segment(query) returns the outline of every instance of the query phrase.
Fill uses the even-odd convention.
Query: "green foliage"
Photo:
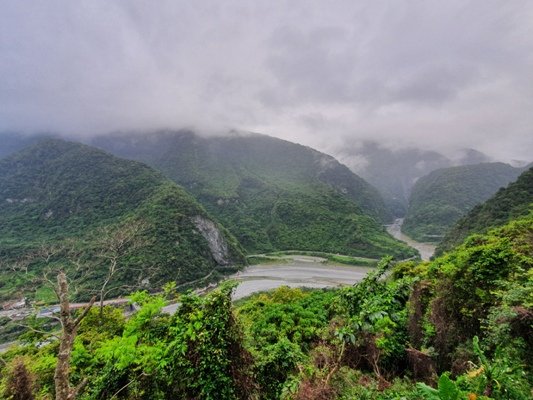
[[[268,345],[262,348],[260,353],[258,354],[255,369],[255,373],[259,381],[261,398],[266,399],[273,399],[283,397],[284,392],[292,392],[296,389],[294,385],[291,386],[290,374],[294,372],[299,364],[305,360],[305,356],[300,346],[290,341],[289,339],[282,337],[274,344]]]
[[[374,375],[362,373],[361,371],[356,370],[343,366],[339,371],[333,382],[333,386],[337,391],[339,400],[351,400],[355,399],[362,400],[422,400],[423,398],[419,393],[413,382],[409,379],[405,378],[395,378],[388,384],[384,384],[383,380],[377,379]]]
[[[483,323],[494,308],[499,306],[502,297],[512,288],[526,281],[528,272],[533,265],[533,245],[529,238],[533,233],[533,214],[512,222],[504,227],[496,229],[483,236],[473,235],[454,251],[449,253],[430,264],[429,274],[435,281],[435,295],[431,306],[430,319],[437,326],[436,345],[442,357],[447,358],[451,353],[451,349],[477,334],[481,333]]]
[[[117,158],[91,147],[49,138],[0,161],[0,300],[28,294],[39,300],[52,300],[39,282],[44,270],[63,268],[71,271],[72,278],[80,278],[83,272],[74,272],[73,260],[84,267],[81,289],[92,290],[100,286],[108,271],[110,260],[109,243],[133,226],[138,226],[133,238],[120,248],[117,271],[107,289],[114,289],[113,296],[124,292],[123,286],[130,288],[147,278],[152,289],[171,279],[182,283],[196,280],[210,274],[217,266],[206,239],[201,235],[193,221],[194,217],[211,218],[185,191],[145,165]],[[223,228],[218,227],[228,248],[228,262],[245,263],[240,247]]]
[[[191,295],[181,297],[182,304],[172,322],[169,332],[171,340],[167,349],[166,356],[169,360],[169,377],[175,382],[179,381],[178,385],[188,398],[216,399],[221,398],[230,399],[245,398],[247,391],[253,391],[253,386],[249,382],[249,354],[241,347],[242,335],[239,327],[234,318],[231,308],[231,293],[236,284],[229,281],[214,292],[203,298]]]
[[[320,330],[327,326],[330,314],[329,305],[335,295],[330,291],[313,291],[305,292],[300,289],[291,289],[287,287],[281,287],[270,293],[260,294],[254,296],[238,309],[239,317],[243,320],[246,331],[253,340],[253,346],[258,349],[276,343],[283,338],[288,338],[291,342],[306,348],[311,342],[319,337]]]
[[[407,323],[407,312],[406,303],[408,299],[412,282],[410,278],[387,281],[381,278],[391,266],[391,257],[382,260],[379,264],[376,271],[370,273],[359,283],[350,288],[344,289],[341,294],[343,303],[348,315],[348,319],[342,332],[344,336],[348,334],[355,339],[354,343],[357,353],[361,353],[371,367],[379,374],[382,367],[392,369],[405,357],[405,350],[408,340],[406,327]]]
[[[418,180],[413,188],[410,198],[408,211],[402,229],[406,233],[417,241],[440,241],[449,228],[476,205],[486,200],[500,189],[516,179],[522,170],[503,163],[483,163],[481,164],[445,168],[434,171]]]
[[[187,189],[205,206],[209,213],[217,217],[250,253],[261,253],[279,250],[293,250],[320,251],[358,256],[380,257],[389,254],[403,259],[415,254],[410,248],[390,237],[380,225],[391,218],[379,194],[376,190],[331,157],[306,147],[262,135],[244,135],[204,138],[189,132],[163,132],[145,137],[128,138],[117,136],[99,138],[97,145],[121,156],[143,161],[157,169]]]
[[[485,203],[476,206],[465,216],[458,221],[446,235],[435,251],[435,255],[440,255],[458,245],[467,237],[475,233],[486,233],[489,229],[503,225],[507,223],[511,220],[528,214],[533,208],[533,167],[521,174],[516,181],[501,189]]]
[[[330,305],[337,294],[332,291],[325,290],[309,291],[281,287],[269,293],[264,293],[253,296],[238,308],[238,315],[243,324],[247,340],[247,345],[257,361],[256,370],[263,398],[267,399],[279,397],[285,381],[295,370],[298,363],[304,361],[304,354],[309,351],[313,343],[319,339],[327,328],[331,314]]]
[[[181,296],[178,311],[172,316],[160,313],[166,298],[176,290],[172,283],[161,296],[151,296],[146,292],[136,292],[130,299],[142,308],[127,319],[117,309],[92,310],[80,327],[72,355],[72,385],[80,382],[83,377],[91,377],[81,399],[273,399],[296,400],[316,398],[403,400],[444,399],[495,400],[530,399],[533,384],[531,357],[533,294],[533,215],[527,215],[485,234],[472,236],[462,245],[436,260],[417,264],[415,260],[394,264],[391,257],[382,259],[375,270],[354,286],[333,290],[304,290],[285,287],[252,296],[233,305],[230,298],[235,283],[229,282],[204,296],[189,293]],[[3,353],[4,364],[0,365],[0,389],[4,389],[17,357],[24,357],[30,375],[35,377],[35,395],[47,400],[53,393],[53,374],[59,343],[53,341],[35,346],[32,342]]]
[[[443,374],[439,379],[437,389],[432,388],[423,383],[418,383],[417,385],[419,392],[423,397],[424,399],[431,400],[460,400],[465,398],[466,395],[467,394],[459,390],[456,383],[449,378],[447,374]]]
[[[471,372],[462,377],[466,381],[466,385],[473,391],[478,393],[482,393],[495,399],[507,399],[526,400],[530,398],[531,394],[531,382],[528,382],[526,371],[524,371],[525,365],[521,365],[518,361],[516,354],[511,354],[500,348],[495,352],[493,358],[489,359],[481,348],[479,338],[475,336],[472,342],[474,352],[478,359],[477,364]]]

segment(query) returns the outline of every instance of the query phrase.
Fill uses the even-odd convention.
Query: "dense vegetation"
[[[459,244],[468,236],[474,233],[484,233],[490,228],[500,226],[515,218],[522,215],[526,215],[533,207],[533,168],[531,168],[520,175],[517,180],[505,188],[500,189],[494,196],[484,203],[476,206],[465,216],[458,221],[446,235],[443,240],[436,249],[436,254],[439,255]]]
[[[377,191],[347,168],[331,157],[306,147],[271,137],[253,134],[206,138],[187,132],[161,132],[143,136],[106,136],[95,141],[96,145],[120,156],[146,162],[183,186],[199,200],[212,215],[216,216],[250,253],[292,249],[331,252],[372,257],[390,254],[400,258],[413,256],[412,250],[390,237],[381,226],[383,221],[390,221],[391,217]]]
[[[109,289],[118,293],[145,286],[164,288],[159,295],[137,290],[129,300],[138,309],[129,316],[120,308],[94,306],[73,316],[61,312],[62,326],[42,314],[23,322],[31,328],[18,337],[19,343],[0,355],[0,398],[51,400],[59,393],[57,366],[68,365],[67,387],[79,389],[78,399],[254,399],[309,400],[358,399],[525,400],[533,397],[533,214],[530,209],[532,169],[466,217],[469,237],[432,261],[397,261],[385,256],[366,278],[353,286],[327,290],[306,290],[283,287],[233,303],[231,298],[235,283],[227,282],[203,296],[184,291],[180,283],[223,272],[228,262],[245,262],[236,242],[221,226],[209,221],[209,215],[184,190],[141,163],[119,159],[88,146],[57,140],[46,140],[0,161],[0,248],[2,259],[0,293],[7,298],[29,289],[35,298],[45,298],[39,279],[46,271],[51,279],[59,268],[69,273],[71,298],[84,298],[110,277]],[[313,180],[305,185],[276,175],[270,170],[270,180],[259,176],[253,188],[264,195],[248,198],[249,175],[236,174],[238,199],[249,208],[232,208],[243,219],[249,209],[259,226],[268,222],[259,219],[269,201],[277,206],[269,212],[271,236],[265,249],[283,249],[283,243],[296,244],[281,251],[255,255],[259,259],[279,256],[301,248],[328,258],[349,263],[361,259],[335,254],[337,247],[352,246],[352,254],[378,255],[395,246],[381,238],[375,221],[346,196]],[[227,246],[226,264],[205,239],[205,229],[216,229]],[[64,350],[67,324],[63,321],[78,321],[65,365]],[[173,316],[161,311],[168,300],[179,303]],[[208,198],[207,181],[198,180],[198,197]],[[14,336],[16,321],[0,320],[0,324]],[[217,206],[233,204],[225,197],[218,197]],[[277,199],[269,197],[273,187],[279,190]],[[337,236],[327,235],[334,226]],[[221,182],[220,191],[231,187]]]
[[[464,149],[456,154],[453,160],[435,151],[424,150],[414,147],[391,149],[379,143],[372,141],[365,141],[361,143],[356,143],[351,146],[346,143],[334,153],[344,163],[379,190],[387,206],[396,217],[404,217],[407,211],[409,199],[412,187],[418,179],[437,169],[450,167],[454,165],[465,165],[476,164],[490,161],[489,157],[482,153],[473,149]]]
[[[120,159],[88,146],[54,139],[46,139],[0,161],[0,299],[10,299],[30,293],[36,299],[53,300],[42,286],[43,272],[66,267],[80,283],[80,288],[93,289],[102,284],[106,277],[112,278],[105,290],[115,295],[143,285],[155,290],[163,282],[175,280],[179,283],[189,282],[223,269],[225,264],[244,263],[244,258],[236,241],[221,227],[217,228],[226,246],[226,262],[214,259],[212,250],[198,227],[197,218],[208,221],[209,217],[205,210],[185,191],[152,169],[137,162]],[[88,298],[90,291],[82,291],[78,296]]]
[[[313,399],[531,399],[533,380],[532,360],[533,316],[533,213],[482,235],[474,235],[452,251],[431,262],[408,261],[394,265],[390,258],[383,259],[375,271],[358,284],[338,290],[305,291],[283,287],[269,293],[256,295],[231,305],[232,282],[227,283],[204,297],[190,294],[180,296],[181,306],[173,316],[160,313],[165,296],[173,296],[170,285],[165,295],[152,297],[139,292],[131,298],[142,308],[127,320],[118,309],[106,308],[103,314],[94,309],[83,321],[74,345],[72,360],[72,384],[90,377],[81,399]],[[53,392],[53,373],[58,342],[35,346],[44,340],[40,333],[25,336],[26,345],[14,348],[3,355],[0,390],[7,396],[32,392],[37,399],[49,399]]]
[[[394,151],[382,146],[375,142],[368,141],[355,148],[343,147],[339,152],[340,159],[379,190],[387,206],[396,217],[402,217],[406,214],[410,192],[416,180],[436,169],[450,167],[452,162],[441,154],[431,151],[425,151],[414,148],[401,149]]]
[[[486,200],[500,189],[516,179],[522,170],[503,163],[484,163],[473,165],[447,168],[434,171],[418,180],[412,190],[407,214],[401,230],[416,240],[423,241],[440,241],[450,227],[476,205]]]

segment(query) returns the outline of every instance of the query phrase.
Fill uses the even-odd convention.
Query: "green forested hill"
[[[418,179],[437,169],[451,167],[455,165],[468,165],[489,162],[490,158],[484,154],[474,149],[467,149],[457,150],[451,159],[440,153],[415,147],[409,147],[394,149],[388,148],[387,144],[368,140],[363,142],[343,143],[341,148],[334,150],[334,154],[357,174],[378,189],[388,207],[396,217],[405,217],[407,210],[411,189]]]
[[[142,308],[127,319],[119,309],[105,307],[101,312],[95,307],[82,321],[70,355],[70,384],[74,387],[86,379],[79,397],[86,400],[218,399],[239,400],[376,399],[443,400],[530,400],[533,386],[533,242],[533,213],[481,235],[474,235],[447,254],[430,262],[409,261],[395,264],[387,257],[359,283],[339,289],[304,290],[285,286],[232,303],[231,295],[236,283],[227,282],[204,296],[183,293],[179,298],[181,305],[173,316],[163,313],[165,297],[135,293],[131,298]],[[54,398],[54,373],[59,345],[48,335],[36,332],[26,336],[24,344],[4,352],[0,366],[0,396],[8,398],[22,392],[43,399]]]
[[[501,188],[516,179],[523,170],[503,163],[484,163],[480,164],[439,169],[419,179],[413,188],[410,199],[408,212],[401,230],[418,241],[439,241],[449,228],[458,220],[476,205],[486,200]]]
[[[227,227],[250,252],[293,249],[337,252],[354,255],[379,256],[389,253],[401,257],[412,255],[412,250],[391,238],[381,226],[382,221],[388,221],[391,217],[377,191],[333,158],[310,148],[267,136],[254,134],[238,134],[222,137],[203,137],[184,131],[151,133],[144,136],[118,135],[102,137],[94,141],[96,145],[120,156],[146,162],[186,188],[214,215]]]
[[[205,276],[220,264],[243,263],[243,257],[234,239],[212,221],[203,208],[182,189],[159,173],[138,162],[120,159],[88,146],[56,139],[46,139],[0,161],[0,297],[11,298],[30,288],[38,289],[36,282],[41,278],[44,270],[51,268],[66,267],[85,282],[81,286],[98,286],[115,260],[117,268],[109,287],[142,283],[147,288],[154,288],[167,280],[189,281]]]
[[[404,217],[407,210],[408,201],[412,186],[416,180],[434,170],[451,166],[453,162],[443,155],[433,151],[426,151],[415,148],[406,148],[393,151],[375,142],[367,141],[357,147],[343,146],[339,153],[340,160],[348,164],[359,175],[378,189],[383,197],[387,205],[396,217]]]
[[[437,256],[459,244],[468,236],[474,233],[484,233],[490,228],[502,225],[513,219],[526,214],[533,208],[533,167],[522,173],[515,182],[511,183],[508,187],[500,189],[494,196],[484,203],[476,206],[465,216],[458,221],[446,235],[443,240],[436,249]]]
[[[37,135],[25,136],[15,132],[0,132],[0,159],[5,157],[17,151],[18,151],[44,137]]]

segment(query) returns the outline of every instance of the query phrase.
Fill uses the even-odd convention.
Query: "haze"
[[[533,151],[533,2],[527,1],[307,1],[89,1],[3,1],[0,16],[0,131],[55,132],[82,137],[113,131],[144,131],[190,127],[204,133],[220,134],[232,129],[264,133],[309,145],[331,153],[372,138],[393,149],[412,145],[444,152],[471,146],[501,160],[530,159]]]

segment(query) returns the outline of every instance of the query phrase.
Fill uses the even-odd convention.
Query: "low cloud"
[[[473,147],[501,159],[528,159],[533,152],[533,3],[526,1],[397,1],[393,2],[313,1],[158,1],[52,1],[3,2],[0,17],[0,130],[51,131],[84,136],[119,130],[148,130],[191,127],[204,132],[221,133],[234,129],[262,132],[332,152],[371,139],[391,148],[414,146],[451,152],[456,148]]]

